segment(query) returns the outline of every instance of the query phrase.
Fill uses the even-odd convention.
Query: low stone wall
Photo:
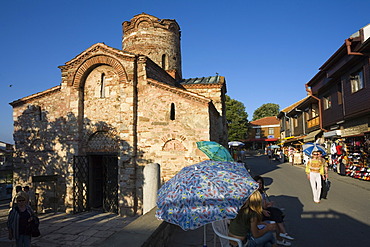
[[[156,207],[147,213],[141,216],[119,231],[114,234],[101,244],[100,247],[130,246],[131,247],[163,247],[168,246],[168,242],[174,231],[174,226],[166,222],[158,220],[155,216],[155,212],[157,208]]]
[[[162,223],[153,233],[145,242],[142,246],[143,247],[161,247],[168,246],[168,244],[169,240],[173,233],[174,229],[172,225],[166,222],[162,222]]]

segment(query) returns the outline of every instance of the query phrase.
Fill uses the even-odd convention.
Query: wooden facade
[[[362,125],[369,122],[370,108],[370,67],[369,63],[370,45],[369,33],[370,29],[370,25],[368,25],[353,35],[321,66],[320,70],[306,85],[310,93],[318,98],[321,104],[322,128],[328,131],[338,129],[352,128],[358,125]],[[361,131],[366,131],[366,128],[361,128]]]
[[[316,130],[320,130],[320,119],[318,107],[318,99],[312,96],[308,96],[303,99],[282,110],[279,114],[278,117],[280,121],[280,134],[282,142],[292,142],[298,140],[304,141],[305,137]],[[290,141],[284,141],[288,139]]]

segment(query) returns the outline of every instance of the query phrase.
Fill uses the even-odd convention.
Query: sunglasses
[[[22,202],[26,200],[23,199],[18,199],[17,202]]]

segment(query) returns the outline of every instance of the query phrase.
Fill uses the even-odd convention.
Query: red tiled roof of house
[[[266,117],[253,121],[249,122],[253,125],[257,125],[261,126],[268,125],[274,125],[279,124],[279,121],[276,116],[272,116],[270,117]]]

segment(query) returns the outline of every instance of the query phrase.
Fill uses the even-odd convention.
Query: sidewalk
[[[40,215],[40,231],[42,235],[36,238],[32,238],[32,246],[37,247],[50,247],[73,246],[98,246],[114,234],[122,230],[127,225],[136,219],[138,217],[128,217],[124,218],[112,213],[90,212],[85,212],[80,214],[70,215],[63,213],[53,213]],[[0,229],[0,247],[15,247],[15,242],[8,239],[7,230],[5,226]]]

